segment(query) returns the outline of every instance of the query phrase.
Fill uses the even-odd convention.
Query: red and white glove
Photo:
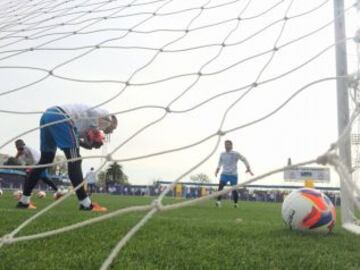
[[[104,144],[105,136],[104,132],[98,129],[89,129],[87,133],[86,138],[90,146],[94,148],[99,148]]]

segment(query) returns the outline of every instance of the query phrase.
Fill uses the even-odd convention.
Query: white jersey
[[[94,171],[90,171],[86,173],[85,179],[86,179],[88,184],[95,184],[96,182],[96,173]]]
[[[101,130],[105,130],[109,126],[111,125],[111,121],[107,125],[104,121],[102,127],[99,122],[99,118],[102,118],[109,115],[109,112],[103,109],[99,108],[94,109],[87,105],[83,104],[68,104],[59,106],[73,121],[78,133],[81,138],[85,138],[87,130],[92,127],[97,128]],[[110,116],[109,119],[110,120]]]
[[[27,165],[33,165],[38,163],[40,159],[40,152],[30,147],[26,146],[24,146],[24,149],[22,153],[18,158],[18,160],[19,160]]]
[[[223,152],[221,153],[218,165],[219,170],[222,166],[222,174],[229,175],[237,175],[237,162],[240,160],[244,163],[246,167],[249,167],[249,164],[245,157],[243,156],[239,153],[235,151],[232,151],[228,152]]]

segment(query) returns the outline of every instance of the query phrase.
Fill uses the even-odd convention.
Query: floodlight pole
[[[336,76],[340,77],[348,75],[347,66],[347,59],[346,38],[345,27],[344,4],[344,0],[334,0],[334,18],[335,36],[336,72]],[[348,79],[344,78],[337,78],[337,100],[338,122],[338,135],[342,134],[349,121],[349,106],[348,83]],[[341,179],[341,205],[342,223],[349,222],[351,219],[351,213],[354,209],[350,199],[351,194],[348,193],[343,183],[344,179]],[[352,167],[351,154],[351,148],[350,133],[340,142],[339,149],[340,159],[345,163],[350,171]]]

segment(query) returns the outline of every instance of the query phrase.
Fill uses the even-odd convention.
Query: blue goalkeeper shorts
[[[78,136],[75,128],[70,120],[68,121],[64,121],[60,123],[41,128],[40,133],[40,143],[42,152],[56,152],[57,147],[61,149],[68,148],[79,148],[79,143]],[[42,116],[40,120],[40,125],[42,126],[54,122],[64,120],[70,118],[61,108],[57,107],[53,107],[48,109]]]
[[[231,175],[221,174],[220,179],[220,184],[221,182],[224,186],[225,185],[229,182],[230,182],[230,185],[237,185],[238,181],[238,176],[236,175]]]

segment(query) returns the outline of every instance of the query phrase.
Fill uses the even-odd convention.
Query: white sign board
[[[330,170],[329,168],[309,167],[292,167],[294,168],[285,169],[284,172],[284,180],[287,181],[301,181],[309,179],[314,180],[314,182],[317,182],[326,183],[330,182]]]

